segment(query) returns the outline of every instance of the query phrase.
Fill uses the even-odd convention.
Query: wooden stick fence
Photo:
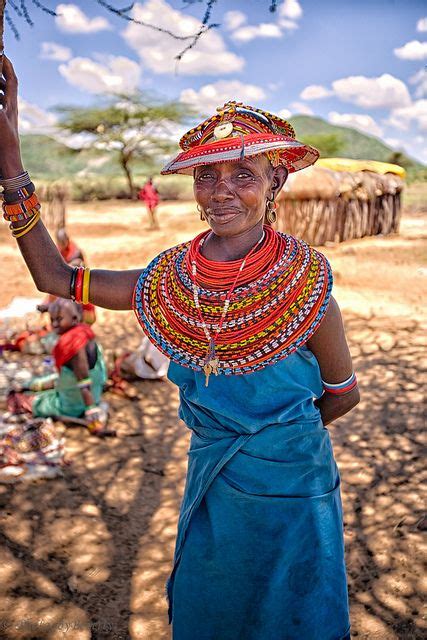
[[[375,174],[359,176],[353,173],[353,189],[340,192],[341,175],[337,176],[337,189],[335,194],[328,193],[328,198],[323,199],[317,191],[310,198],[309,188],[293,188],[292,182],[287,191],[283,192],[278,199],[277,221],[275,227],[279,230],[300,238],[313,245],[323,245],[329,242],[341,242],[351,239],[377,235],[385,235],[398,232],[401,215],[401,194],[404,182],[396,176],[384,176]],[[320,168],[316,171],[327,171]]]

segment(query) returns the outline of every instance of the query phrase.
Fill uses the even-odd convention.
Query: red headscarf
[[[80,349],[84,348],[89,341],[94,339],[95,335],[92,329],[87,325],[81,323],[69,329],[66,333],[62,334],[52,352],[55,359],[55,363],[58,370],[74,356],[75,356]]]

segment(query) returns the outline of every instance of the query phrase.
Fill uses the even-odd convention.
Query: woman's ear
[[[273,173],[271,185],[271,191],[274,198],[275,199],[287,180],[288,174],[288,170],[283,165],[279,165],[273,169]]]

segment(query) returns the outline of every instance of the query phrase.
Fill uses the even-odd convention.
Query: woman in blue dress
[[[270,113],[231,101],[181,138],[181,153],[166,166],[162,173],[189,173],[194,175],[194,193],[200,215],[209,229],[190,241],[162,252],[145,269],[129,271],[103,271],[69,267],[63,260],[40,219],[39,204],[31,182],[21,163],[17,125],[17,81],[10,61],[5,59],[3,108],[0,112],[0,166],[4,196],[4,213],[39,290],[113,309],[133,309],[150,340],[170,358],[169,378],[180,388],[180,415],[191,432],[187,480],[179,518],[174,564],[167,587],[173,640],[341,640],[350,638],[339,476],[326,425],[354,407],[360,398],[337,302],[331,297],[332,277],[327,258],[301,241],[273,230],[275,200],[289,173],[315,163],[318,151],[297,141],[291,125]]]

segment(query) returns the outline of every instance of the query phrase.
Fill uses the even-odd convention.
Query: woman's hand
[[[3,77],[0,77],[0,89],[2,92],[0,101],[1,105],[0,114],[0,173],[3,178],[9,178],[17,176],[23,171],[18,130],[18,82],[12,65],[9,59],[4,56],[3,61]]]

